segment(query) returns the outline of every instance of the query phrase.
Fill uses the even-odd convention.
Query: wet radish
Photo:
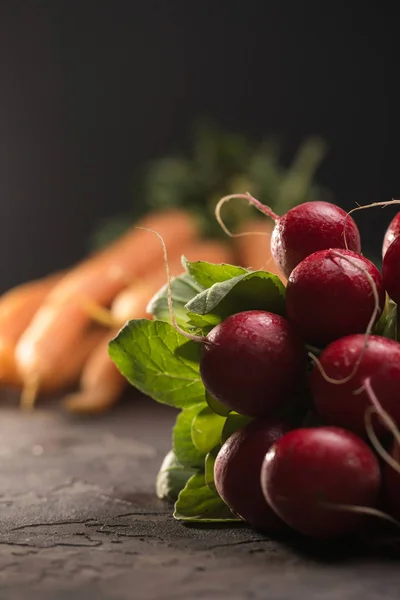
[[[386,231],[384,238],[382,249],[382,257],[384,257],[389,246],[400,234],[400,211],[392,220],[389,225]]]
[[[371,261],[349,250],[337,249],[329,249],[316,252],[303,260],[292,272],[289,278],[286,291],[286,308],[288,318],[306,341],[321,347],[336,339],[349,334],[365,332],[375,311],[377,320],[385,302],[385,292],[379,271]]]
[[[400,474],[390,464],[385,464],[383,470],[384,496],[385,508],[394,518],[400,521]],[[398,444],[393,444],[391,455],[394,460],[400,465],[400,452]]]
[[[294,268],[305,258],[316,251],[331,248],[346,248],[357,253],[361,252],[360,234],[355,222],[345,211],[336,205],[322,201],[305,202],[294,207],[281,217],[249,194],[235,194],[222,198],[216,208],[216,218],[227,235],[232,235],[225,226],[220,216],[220,211],[223,204],[233,198],[242,198],[246,199],[261,212],[274,220],[275,224],[270,243],[272,255],[277,265],[283,274],[288,277]]]
[[[285,318],[270,312],[259,310],[251,310],[233,314],[217,325],[206,335],[195,335],[180,327],[174,315],[171,285],[171,278],[166,247],[162,238],[156,231],[148,230],[158,237],[162,246],[167,277],[168,305],[171,321],[176,331],[188,339],[202,345],[200,364],[200,374],[207,392],[215,399],[231,410],[250,417],[261,417],[270,415],[277,409],[282,407],[298,393],[301,398],[306,378],[307,360],[305,348],[300,338],[292,326]]]
[[[268,503],[285,522],[300,533],[313,537],[322,538],[345,535],[355,531],[363,525],[364,513],[375,506],[380,488],[381,478],[378,461],[366,443],[352,433],[335,427],[301,428],[287,433],[268,451],[262,467],[261,478],[263,492]]]
[[[389,296],[398,304],[400,304],[400,237],[396,237],[388,247],[383,259],[382,268],[382,275],[385,288]]]
[[[269,534],[278,532],[286,527],[282,521],[270,507],[267,503],[261,490],[260,475],[263,460],[271,445],[283,436],[291,428],[288,424],[283,422],[269,419],[260,419],[252,422],[247,426],[231,435],[219,451],[214,465],[214,480],[218,493],[233,512],[253,526]]]
[[[319,356],[320,369],[315,365],[311,377],[311,390],[315,406],[320,416],[326,423],[347,428],[366,437],[365,412],[371,405],[371,400],[367,392],[363,387],[366,380],[370,379],[374,391],[382,407],[400,427],[400,404],[399,400],[400,380],[400,343],[381,336],[369,336],[367,342],[364,335],[358,334],[341,338],[331,343]],[[378,419],[374,419],[374,428],[377,434],[381,435],[388,431]],[[350,380],[344,383],[339,382],[350,376]],[[330,382],[328,378],[332,379],[338,383]]]
[[[271,237],[271,251],[275,261],[287,278],[292,271],[303,259],[317,251],[329,248],[345,248],[346,244],[344,240],[344,224],[347,213],[339,207],[327,202],[318,201],[303,203],[293,208],[277,221]],[[361,251],[360,237],[358,227],[350,216],[347,220],[346,231],[347,248],[357,253]]]
[[[304,347],[300,339],[288,321],[280,316],[262,310],[253,310],[235,314],[227,318],[213,329],[205,338],[200,339],[203,344],[200,366],[201,377],[208,392],[215,398],[232,410],[251,417],[270,415],[274,410],[282,406],[302,390],[306,369],[306,359]]]

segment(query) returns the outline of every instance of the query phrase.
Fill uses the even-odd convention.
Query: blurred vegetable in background
[[[141,204],[149,209],[161,209],[174,206],[189,208],[196,212],[206,229],[207,235],[219,236],[223,235],[214,217],[214,205],[224,195],[248,191],[270,206],[277,214],[282,214],[299,203],[311,200],[323,200],[332,201],[332,193],[318,184],[315,178],[316,171],[325,156],[327,148],[325,142],[320,137],[309,137],[299,147],[290,165],[286,168],[282,163],[283,144],[277,138],[268,138],[258,144],[238,134],[225,133],[211,124],[201,123],[195,129],[191,150],[187,156],[168,156],[151,161],[144,169],[134,190],[134,198],[139,195],[143,200]],[[92,240],[92,247],[98,248],[108,243],[120,235],[138,218],[142,216],[143,208],[139,212],[134,203],[131,213],[120,215],[108,221],[99,223]],[[234,202],[226,210],[226,222],[231,228],[239,225],[244,218],[254,215],[254,211],[243,202]]]
[[[289,166],[283,166],[282,145],[275,139],[268,139],[261,143],[255,143],[239,135],[221,132],[217,128],[202,124],[196,129],[191,152],[186,156],[179,157],[167,156],[151,162],[146,166],[135,190],[135,197],[142,201],[133,205],[131,213],[118,216],[105,223],[100,223],[91,241],[92,255],[62,274],[54,287],[39,300],[30,301],[23,288],[0,298],[0,314],[3,306],[4,320],[0,319],[0,337],[8,334],[12,324],[12,338],[0,354],[0,384],[23,388],[22,402],[25,407],[32,407],[40,392],[62,393],[73,392],[64,399],[64,406],[69,412],[95,413],[110,409],[121,396],[126,384],[108,357],[108,342],[126,319],[152,318],[148,310],[148,303],[166,278],[161,246],[157,237],[134,226],[141,225],[154,229],[162,235],[168,248],[171,273],[177,276],[181,271],[181,254],[187,255],[191,261],[203,260],[236,264],[246,268],[267,270],[278,275],[285,281],[272,259],[268,240],[275,222],[258,214],[244,201],[234,201],[224,208],[224,221],[231,230],[249,232],[256,231],[266,234],[229,239],[215,219],[215,206],[223,195],[250,191],[279,214],[286,213],[290,208],[305,201],[332,199],[330,192],[316,183],[315,174],[326,152],[326,146],[321,139],[313,137],[307,139],[301,144]],[[25,320],[20,318],[21,293]],[[60,364],[66,371],[61,378]]]

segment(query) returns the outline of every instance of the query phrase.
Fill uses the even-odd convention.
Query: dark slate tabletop
[[[388,556],[360,545],[341,544],[329,549],[299,540],[273,541],[243,526],[214,528],[186,526],[173,520],[170,507],[156,499],[154,489],[155,474],[170,443],[170,431],[175,412],[145,399],[129,398],[111,414],[91,419],[72,419],[49,405],[30,414],[19,412],[7,398],[0,403],[0,600],[81,600],[89,598],[130,600],[251,599],[286,600],[305,598],[311,600],[400,599],[400,564],[392,553]]]

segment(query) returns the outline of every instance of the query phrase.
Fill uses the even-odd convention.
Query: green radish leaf
[[[200,329],[203,333],[207,333],[216,325],[220,322],[220,318],[216,315],[211,314],[203,315],[199,315],[193,312],[187,311],[186,310],[186,314],[188,319],[188,324]]]
[[[231,279],[234,277],[249,273],[248,269],[228,264],[215,264],[204,261],[189,262],[185,257],[182,257],[182,264],[186,271],[196,283],[205,288],[210,288],[213,284]]]
[[[175,505],[174,519],[193,522],[235,522],[240,521],[230,510],[217,493],[210,489],[205,483],[204,474],[199,473],[192,476],[188,481],[185,487],[180,493],[177,501]]]
[[[223,428],[225,424],[226,418],[217,414],[207,405],[196,415],[192,421],[191,432],[192,440],[194,445],[200,452],[207,453],[213,449],[220,441]]]
[[[387,324],[388,316],[391,307],[394,303],[386,293],[384,307],[380,315],[378,320],[375,324],[373,328],[373,335],[383,335],[385,328]]]
[[[188,340],[174,329],[169,323],[144,319],[129,321],[109,344],[109,355],[120,371],[132,385],[158,402],[179,408],[189,407],[204,402],[205,389],[199,374],[200,344]]]
[[[256,309],[269,311],[278,314],[284,314],[285,308],[285,289],[278,276],[262,271],[256,271],[234,277],[221,283],[216,283],[200,293],[185,305],[188,312],[211,317],[214,324],[237,312]]]
[[[205,394],[205,398],[208,405],[212,410],[212,411],[218,415],[225,417],[231,412],[229,408],[211,396],[206,390]]]
[[[172,450],[165,456],[156,479],[156,493],[158,498],[172,502],[176,501],[180,492],[185,486],[190,477],[195,473],[194,469],[186,467],[180,464]]]
[[[237,413],[233,412],[228,415],[221,435],[221,442],[222,444],[236,431],[244,427],[254,419]]]
[[[183,466],[193,468],[203,468],[205,456],[208,450],[204,451],[198,449],[194,444],[192,438],[192,422],[197,416],[207,405],[204,403],[183,410],[177,415],[176,423],[173,429],[173,450],[178,460]]]
[[[381,335],[390,339],[397,341],[399,340],[398,307],[396,303],[390,299],[387,303],[384,311],[376,326],[374,333]]]
[[[175,317],[179,325],[185,327],[189,319],[185,306],[189,301],[201,292],[204,288],[193,280],[187,273],[183,273],[172,280],[171,285],[173,309]],[[166,283],[153,297],[150,301],[147,307],[147,313],[152,314],[155,319],[171,323],[168,305],[168,287]]]
[[[188,198],[191,198],[196,192],[196,175],[194,172],[192,161],[180,156],[166,156],[150,162],[147,167],[144,173],[142,188],[146,201],[146,206],[157,209],[163,209],[179,205],[186,204]]]

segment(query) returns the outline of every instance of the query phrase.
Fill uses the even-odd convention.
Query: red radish
[[[400,211],[392,220],[389,225],[386,231],[384,238],[382,249],[382,257],[384,258],[387,250],[389,246],[400,234]]]
[[[203,344],[200,366],[201,377],[208,392],[215,398],[232,410],[251,417],[266,416],[287,402],[299,388],[302,389],[306,371],[306,359],[304,347],[296,332],[287,320],[275,314],[259,310],[253,310],[234,314],[212,329],[206,338],[198,338]]]
[[[216,206],[216,218],[227,235],[232,235],[222,222],[220,215],[221,208],[224,203],[233,198],[245,198],[261,212],[275,220],[275,226],[271,238],[271,253],[277,265],[283,274],[288,278],[293,269],[305,258],[316,251],[331,248],[346,248],[358,253],[361,252],[360,234],[355,222],[345,211],[336,205],[322,201],[306,202],[294,207],[281,217],[274,213],[269,207],[264,205],[249,194],[235,194],[223,197]]]
[[[346,212],[338,206],[327,202],[316,201],[300,204],[292,209],[277,221],[271,237],[271,251],[276,263],[287,277],[302,260],[316,251],[331,248],[346,248],[344,237],[344,224],[346,217]],[[361,252],[360,234],[356,224],[351,217],[347,219],[346,234],[347,248],[357,253]]]
[[[242,429],[233,433],[221,448],[216,459],[214,469],[214,481],[218,493],[233,512],[254,527],[260,529],[269,534],[278,532],[286,527],[280,519],[267,503],[261,490],[260,473],[264,457],[272,444],[281,438],[291,428],[288,424],[283,422],[269,419],[260,419],[252,422]]]
[[[251,417],[268,416],[276,409],[284,406],[298,389],[302,390],[305,382],[307,364],[305,348],[291,324],[281,316],[261,310],[251,310],[231,315],[215,327],[205,336],[192,334],[180,327],[176,320],[173,309],[171,282],[166,246],[161,236],[153,230],[146,229],[158,237],[162,245],[167,278],[168,305],[171,321],[176,331],[188,339],[202,344],[202,352],[200,360],[200,373],[207,392],[214,398],[232,410]]]
[[[385,288],[389,296],[398,304],[400,304],[400,237],[396,237],[388,247],[383,259],[382,268],[382,275]]]
[[[400,520],[400,474],[390,464],[385,464],[383,471],[384,496],[385,508],[395,519]],[[394,460],[400,465],[400,450],[398,444],[393,444],[391,455]]]
[[[376,504],[381,482],[381,477],[378,461],[366,443],[352,433],[340,428],[330,427],[296,429],[284,435],[268,452],[264,460],[261,473],[261,480],[263,492],[267,501],[280,517],[290,526],[301,533],[312,537],[321,538],[345,535],[355,531],[362,525],[364,514]]]
[[[316,409],[323,420],[327,423],[347,428],[363,436],[366,436],[365,419],[365,412],[371,405],[371,399],[366,390],[361,391],[367,379],[371,380],[374,392],[381,406],[392,418],[396,424],[400,427],[400,404],[399,400],[400,380],[400,344],[387,338],[378,336],[369,336],[367,342],[364,335],[357,334],[341,338],[331,343],[319,356],[319,366],[314,367],[311,377],[311,389]],[[374,429],[379,436],[388,431],[384,425],[374,418]],[[340,384],[341,381],[353,374],[347,382]],[[339,384],[335,384],[328,379],[336,380]]]
[[[286,309],[288,318],[305,340],[318,346],[323,346],[340,337],[354,333],[365,332],[375,311],[374,322],[379,316],[379,312],[384,308],[385,294],[381,275],[373,263],[364,257],[349,250],[339,249],[329,249],[318,251],[304,259],[292,272],[288,280],[286,291]],[[378,297],[374,297],[376,292]]]

